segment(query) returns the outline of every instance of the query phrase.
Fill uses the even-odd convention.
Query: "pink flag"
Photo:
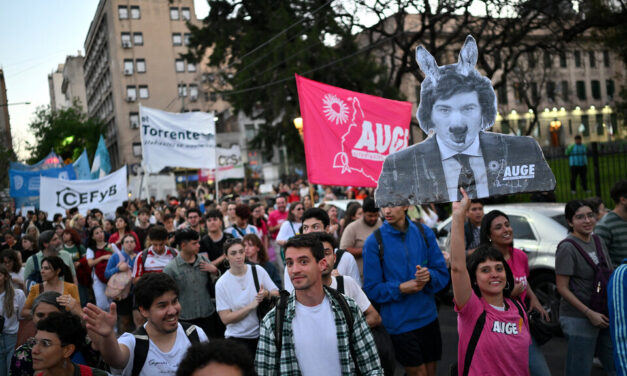
[[[391,100],[347,90],[324,84],[296,75],[301,114],[303,119],[304,141],[308,178],[311,183],[346,186],[376,187],[385,157],[389,154],[407,147],[409,136],[409,125],[411,117],[411,103]]]

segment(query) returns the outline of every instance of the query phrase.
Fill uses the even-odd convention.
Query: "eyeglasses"
[[[579,214],[574,216],[574,219],[579,220],[583,220],[587,218],[587,219],[592,220],[596,218],[596,215],[592,212],[584,214]]]
[[[64,344],[60,343],[53,343],[51,340],[47,339],[39,339],[32,337],[34,338],[30,338],[27,342],[31,347],[35,347],[37,345],[45,349],[49,348],[53,346],[65,346]]]

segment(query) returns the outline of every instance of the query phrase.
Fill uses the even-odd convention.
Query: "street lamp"
[[[298,117],[293,120],[293,122],[295,127],[298,131],[300,136],[303,137],[303,121],[302,117]]]
[[[0,107],[4,107],[12,105],[19,105],[23,104],[25,105],[29,105],[32,103],[28,101],[26,101],[24,102],[6,103],[7,104],[1,103],[0,102]]]

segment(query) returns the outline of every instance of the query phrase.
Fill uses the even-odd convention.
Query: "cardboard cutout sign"
[[[490,196],[528,192],[553,190],[557,182],[537,143],[532,137],[504,135],[485,131],[494,124],[497,112],[496,95],[489,79],[481,75],[475,68],[478,56],[477,45],[472,36],[468,36],[460,52],[458,63],[439,67],[432,55],[421,46],[417,48],[416,55],[419,66],[426,76],[421,86],[420,104],[417,113],[421,129],[429,135],[425,140],[408,148],[389,155],[385,160],[375,193],[376,206],[383,207],[457,201],[460,186],[465,188],[471,198],[482,198]]]

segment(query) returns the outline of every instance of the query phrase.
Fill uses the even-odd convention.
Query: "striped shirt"
[[[166,249],[164,253],[160,255],[153,251],[152,247],[149,248],[147,252],[146,261],[143,261],[143,252],[136,257],[133,268],[132,277],[135,278],[140,277],[144,274],[149,273],[162,272],[166,265],[177,256],[178,252],[173,248],[166,246]]]
[[[585,145],[581,144],[572,144],[566,149],[566,154],[569,158],[569,166],[587,166],[587,149]]]
[[[611,276],[608,286],[608,297],[609,311],[610,331],[613,347],[613,352],[616,370],[616,375],[627,375],[627,323],[626,319],[627,315],[627,259],[624,259],[622,265],[617,268]]]
[[[350,351],[349,341],[352,341],[358,364],[362,375],[384,375],[380,362],[376,346],[369,328],[357,304],[349,297],[345,298],[353,315],[354,320],[352,338],[350,338],[349,329],[340,305],[335,301],[330,293],[325,290],[325,294],[331,303],[337,334],[339,356],[342,375],[347,376],[356,374]],[[260,375],[300,376],[301,372],[296,355],[292,327],[295,311],[295,294],[292,294],[289,298],[284,314],[282,333],[282,347],[280,361],[280,372],[277,373],[275,337],[274,333],[276,309],[272,309],[264,318],[260,327],[260,334],[255,363],[256,372]]]
[[[597,224],[594,232],[602,238],[607,248],[610,257],[614,266],[618,266],[627,256],[627,221],[621,218],[619,215],[612,211],[609,211]]]

